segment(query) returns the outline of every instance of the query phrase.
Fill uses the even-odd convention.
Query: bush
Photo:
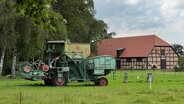
[[[174,67],[174,69],[176,72],[180,71],[184,71],[184,56],[179,56],[178,65],[177,63]]]
[[[133,64],[132,63],[130,67],[131,71],[134,71],[135,68]]]
[[[180,67],[177,63],[175,66],[174,64],[174,71],[176,72],[180,71]]]

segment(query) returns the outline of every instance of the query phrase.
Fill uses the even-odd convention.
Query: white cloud
[[[171,17],[180,16],[184,16],[184,10],[183,12],[184,6],[184,0],[163,0],[163,6],[162,4],[161,9],[163,13],[163,14]]]
[[[164,10],[175,9],[179,9],[184,8],[184,7],[181,7],[184,5],[184,1],[182,0],[163,0],[162,10],[163,9]]]
[[[139,3],[141,1],[139,0],[125,0],[126,2],[126,3],[130,4],[134,4],[134,5]]]
[[[184,41],[181,39],[184,39],[184,20],[183,22],[184,14],[184,0],[156,0],[158,1],[152,0],[94,0],[95,4],[97,4],[95,8],[96,8],[97,12],[97,18],[103,20],[108,24],[109,28],[109,32],[113,31],[117,33],[116,37],[127,36],[144,35],[155,34],[162,38],[170,43],[175,43],[179,42],[180,43],[184,46]]]

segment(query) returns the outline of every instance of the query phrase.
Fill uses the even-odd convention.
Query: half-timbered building
[[[123,69],[130,69],[131,65],[132,66],[136,69],[152,69],[154,65],[155,65],[157,69],[173,69],[174,65],[176,65],[178,62],[178,55],[171,45],[166,42],[157,36],[155,35],[146,35],[148,36],[143,36],[127,37],[119,38],[105,39],[98,43],[98,55],[111,55],[117,58],[117,67]]]

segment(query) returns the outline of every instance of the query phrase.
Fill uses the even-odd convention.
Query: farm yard
[[[80,83],[76,82],[68,83],[68,86],[62,87],[44,86],[43,80],[37,81],[30,81],[19,78],[11,80],[3,76],[0,80],[0,104],[20,104],[18,103],[27,104],[84,104],[113,104],[111,103],[118,104],[180,104],[184,103],[184,86],[183,88],[184,82],[184,72],[173,72],[161,70],[153,72],[152,70],[148,71],[144,70],[144,71],[138,70],[140,71],[129,71],[125,70],[121,71],[117,70],[116,73],[116,77],[114,80],[112,73],[107,76],[109,81],[108,86],[96,86],[91,82]],[[150,83],[146,81],[148,73],[152,73],[153,79],[153,83],[151,83],[151,90],[150,87]],[[124,72],[128,72],[128,83],[124,83]]]

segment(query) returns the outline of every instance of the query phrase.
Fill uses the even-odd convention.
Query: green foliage
[[[67,28],[65,24],[65,20],[64,19],[60,14],[53,11],[51,11],[49,12],[50,16],[50,20],[51,24],[55,29],[55,31],[49,31],[49,33],[47,37],[48,40],[66,40],[67,36]]]
[[[97,53],[97,42],[107,38],[111,38],[115,34],[114,32],[110,33],[107,32],[108,28],[107,24],[104,21],[95,19],[94,17],[95,13],[93,0],[70,0],[72,1],[64,0],[1,0],[0,3],[0,51],[6,44],[6,50],[5,65],[9,66],[4,66],[4,70],[7,70],[11,68],[10,65],[12,54],[12,48],[15,47],[17,48],[17,61],[32,60],[36,60],[42,57],[45,49],[45,42],[48,40],[64,40],[68,39],[72,42],[91,43],[91,49],[92,53]],[[9,72],[4,73],[8,74]]]
[[[131,71],[134,71],[135,67],[132,63],[130,67]]]
[[[174,68],[176,72],[179,71],[184,71],[184,56],[180,56],[178,62],[178,64],[174,66]]]
[[[184,52],[183,51],[184,47],[182,45],[178,44],[172,44],[173,47],[176,52],[180,55],[184,55]]]
[[[7,49],[6,52],[7,55],[5,55],[3,68],[4,70],[3,71],[3,75],[7,75],[11,73],[12,57],[11,53],[12,55],[12,50],[11,49]]]
[[[44,31],[43,28],[39,27],[37,27],[31,26],[30,30],[31,32],[28,36],[28,37],[27,39],[25,35],[24,34],[18,43],[19,44],[21,45],[18,48],[19,52],[18,53],[19,60],[23,61],[24,60],[31,60],[38,59],[41,54],[43,54],[45,46],[45,40],[44,36],[46,33],[44,35]]]
[[[1,1],[0,4],[0,42],[1,40],[0,45],[0,47],[6,45],[7,47],[11,47],[15,42],[16,37],[15,33],[15,29],[14,28],[16,23],[16,19],[17,15],[14,12],[13,5],[14,5],[12,1],[14,0],[3,0],[5,1]]]
[[[88,43],[90,42],[90,38],[88,34],[89,30],[89,24],[91,24],[91,20],[93,19],[94,10],[93,9],[93,4],[92,0],[71,0],[70,2],[67,0],[57,0],[57,2],[53,3],[52,4],[53,9],[57,12],[58,12],[66,19],[67,23],[68,38],[69,38],[71,42],[83,42]]]
[[[62,16],[57,14],[56,12],[54,15],[53,11],[51,14],[52,9],[51,6],[51,2],[55,2],[55,0],[16,0],[15,3],[16,1],[15,9],[16,7],[16,12],[23,15],[27,16],[31,18],[33,18],[33,22],[35,26],[41,25],[42,26],[45,28],[49,29],[51,31],[55,31],[53,32],[57,31],[57,27],[55,25],[56,22],[62,22],[63,20]]]
[[[71,42],[86,43],[91,43],[91,53],[93,54],[97,54],[97,42],[107,38],[112,38],[112,36],[116,35],[115,32],[108,33],[107,30],[108,30],[108,26],[107,25],[104,21],[95,19],[94,16],[95,15],[94,4],[93,0],[70,0],[70,2],[67,1],[69,0],[57,0],[57,2],[53,2],[52,4],[53,10],[61,14],[66,20],[66,24],[68,33],[67,37]]]
[[[107,31],[108,28],[106,23],[103,22],[105,21],[99,20],[94,19],[91,25],[90,24],[90,28],[91,40],[94,41],[101,41],[103,39],[112,38],[112,34],[108,34]]]
[[[179,72],[180,71],[180,67],[177,63],[175,66],[174,64],[174,70],[175,72]]]
[[[98,49],[97,44],[97,42],[91,42],[90,47],[91,45],[90,49],[91,47],[91,51],[92,55],[96,55],[98,52],[97,47]]]
[[[48,20],[50,25],[49,27],[51,28],[43,28],[43,26],[38,26],[40,25],[35,26],[33,22],[35,22],[35,18],[31,17],[31,15],[29,15],[23,9],[29,10],[28,9],[28,7],[32,5],[30,5],[27,7],[24,5],[29,5],[28,1],[23,0],[17,0],[17,2],[21,4],[21,5],[17,4],[15,6],[15,4],[14,0],[4,0],[0,2],[0,42],[0,49],[3,48],[2,46],[6,45],[7,51],[6,55],[13,57],[11,52],[8,52],[15,46],[17,47],[18,51],[18,55],[17,59],[20,61],[27,60],[35,60],[39,58],[41,54],[43,54],[45,48],[45,44],[46,40],[54,40],[59,39],[64,40],[66,37],[67,32],[66,28],[65,23],[63,20],[63,18],[60,14],[55,12],[48,8],[47,7],[49,15],[47,17]],[[22,10],[24,11],[22,15],[15,13],[15,8],[13,8],[18,6],[19,7],[23,7]],[[9,63],[12,59],[10,58],[5,57],[5,64]],[[4,70],[10,69],[10,66],[5,67],[4,65]],[[39,2],[37,1],[31,0],[29,2],[33,3],[34,2]],[[43,1],[44,3],[49,1]],[[36,6],[40,6],[42,4],[40,4]],[[50,31],[50,30],[54,30],[55,31]]]
[[[71,0],[69,3],[68,0],[57,0],[57,2],[52,3],[52,6],[57,13],[58,11],[61,15],[62,13],[63,18],[65,18],[67,22],[68,38],[72,42],[74,42],[87,43],[101,40],[105,38],[111,38],[112,35],[114,35],[114,32],[108,34],[107,31],[108,28],[106,23],[103,22],[105,21],[100,20],[96,20],[94,17],[95,13],[93,0]],[[94,46],[96,45],[92,45],[92,47]]]
[[[16,12],[17,12],[24,15],[31,17],[35,18],[34,19],[35,24],[36,24],[40,25],[39,24],[48,22],[47,19],[49,14],[48,13],[49,7],[52,0],[16,0],[16,6],[15,4]]]
[[[0,47],[3,51],[1,54],[2,55],[1,57],[3,61],[0,63],[3,64],[3,67],[7,67],[7,68],[11,69],[9,65],[9,63],[8,66],[4,66],[6,65],[10,62],[8,59],[6,62],[6,64],[3,57],[5,56],[2,53],[4,52],[5,54],[6,55],[10,55],[10,57],[13,57],[13,55],[9,54],[7,54],[5,52],[8,52],[5,50],[10,50],[15,46],[17,37],[16,34],[15,27],[16,23],[16,19],[17,15],[14,11],[14,7],[13,9],[14,4],[13,0],[2,0],[4,1],[0,1]],[[3,73],[5,72],[9,72],[7,70],[3,70]],[[1,70],[2,72],[2,69],[0,69]]]
[[[43,53],[43,48],[44,42],[46,37],[43,36],[47,34],[43,32],[41,27],[37,26],[38,27],[33,26],[32,21],[32,19],[23,15],[20,15],[15,18],[16,19],[14,28],[16,37],[15,40],[15,44],[13,44],[17,47],[18,51],[18,58],[16,59],[20,60],[33,59]],[[34,32],[35,31],[37,32]]]

